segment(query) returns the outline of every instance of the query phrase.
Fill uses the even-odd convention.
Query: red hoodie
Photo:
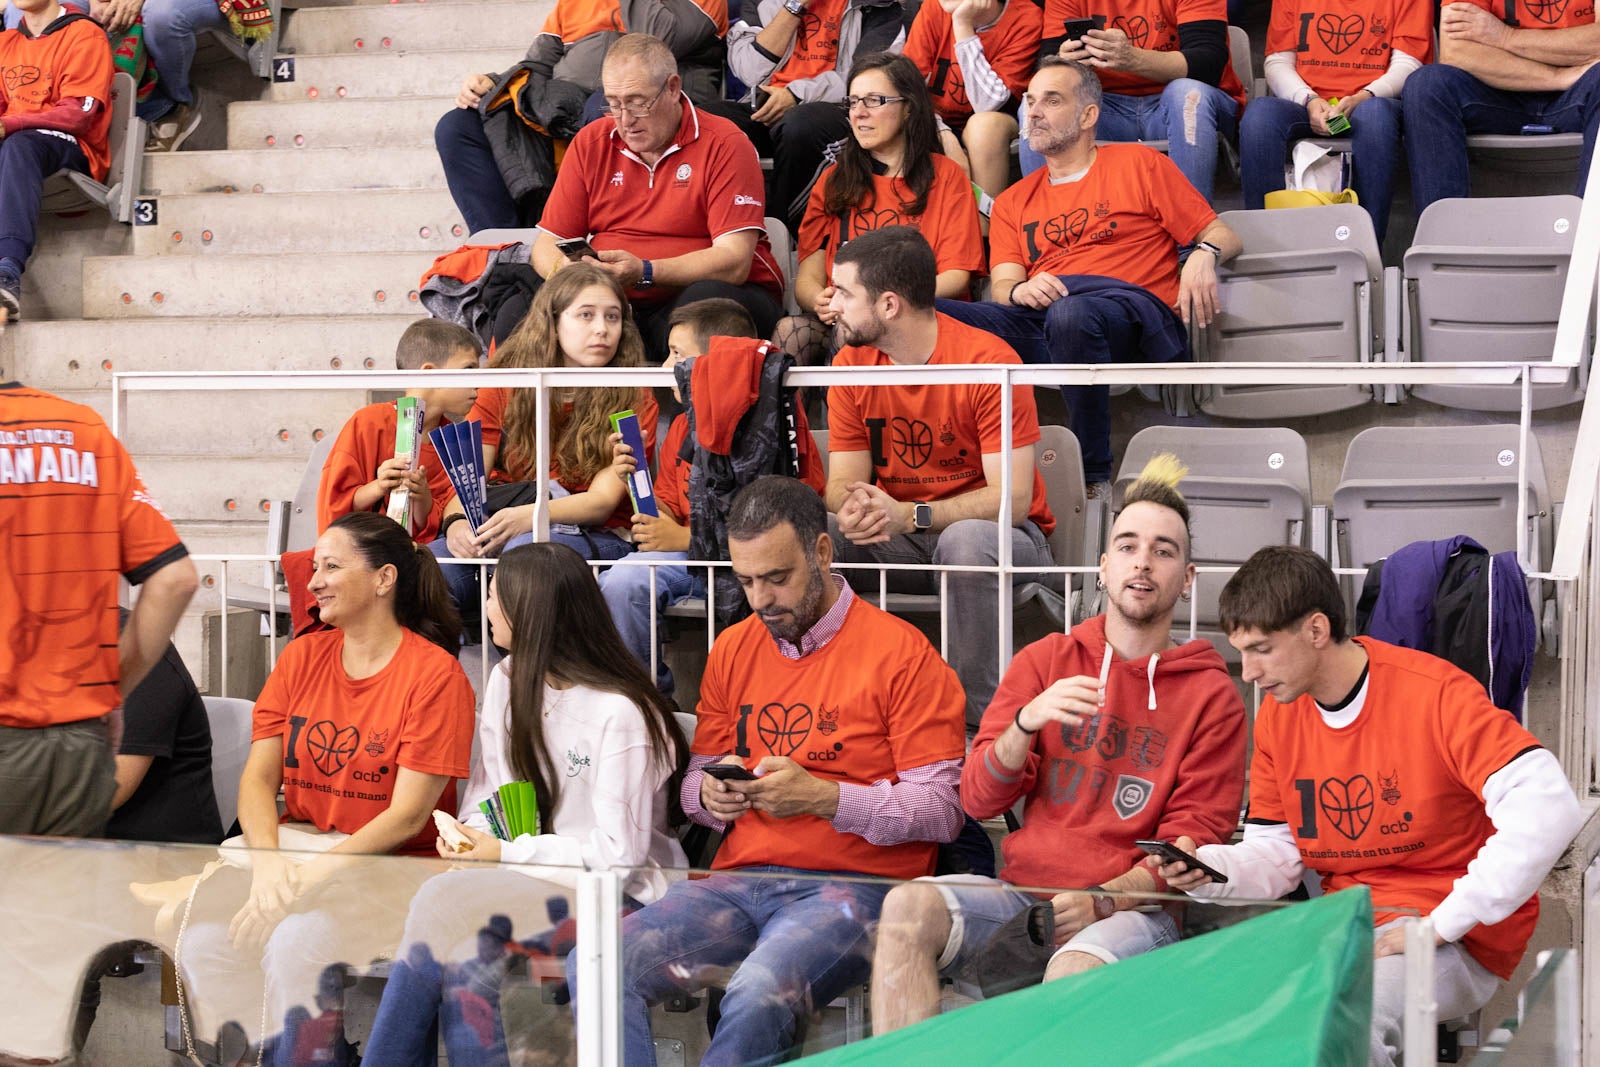
[[[1063,889],[1097,885],[1124,874],[1144,857],[1133,841],[1188,836],[1198,844],[1225,842],[1237,825],[1244,788],[1246,735],[1244,706],[1219,654],[1207,641],[1198,640],[1131,662],[1111,656],[1103,710],[1074,729],[1051,725],[1036,735],[1024,768],[1010,773],[992,757],[993,744],[1021,708],[1058,679],[1081,675],[1100,678],[1108,650],[1102,615],[1076,626],[1069,635],[1054,634],[1026,647],[1010,664],[983,718],[960,782],[963,808],[975,818],[992,818],[1026,796],[1022,829],[1004,838],[1002,879],[1016,885]]]

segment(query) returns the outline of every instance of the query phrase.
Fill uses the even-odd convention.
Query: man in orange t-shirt
[[[1439,199],[1469,196],[1467,141],[1468,134],[1583,133],[1583,145],[1574,193],[1582,197],[1595,145],[1596,112],[1600,107],[1600,36],[1593,2],[1518,2],[1514,0],[1459,0],[1444,5],[1439,16],[1439,62],[1419,69],[1407,80],[1402,99],[1407,154],[1417,214]]]
[[[725,835],[714,864],[719,875],[675,883],[664,897],[623,920],[624,1063],[653,1062],[649,1006],[678,993],[696,991],[730,969],[720,1022],[702,1060],[707,1063],[777,1063],[795,1039],[798,1020],[869,976],[872,928],[891,882],[933,873],[937,843],[954,840],[963,822],[957,791],[963,753],[962,692],[954,674],[919,631],[858,597],[830,569],[832,554],[825,509],[816,492],[795,479],[764,475],[736,494],[727,519],[729,559],[755,615],[721,632],[710,654],[700,691],[698,723],[680,796],[686,816]],[[745,780],[726,780],[707,772],[714,764]]]
[[[0,795],[0,833],[98,837],[108,820],[116,787],[110,719],[123,699],[162,658],[175,626],[198,585],[197,573],[178,534],[147,491],[126,451],[94,411],[14,382],[0,383],[0,634],[0,778],[8,783]],[[142,587],[128,622],[118,638],[118,578]]]
[[[990,225],[992,301],[971,303],[941,300],[939,311],[1000,337],[1028,363],[1162,362],[1189,358],[1186,323],[1209,324],[1217,308],[1217,267],[1242,249],[1238,239],[1165,156],[1139,145],[1095,145],[1102,89],[1090,68],[1047,55],[1028,86],[1029,135],[1048,163],[996,199]],[[1092,496],[1111,478],[1109,391],[1098,386],[1065,389]],[[1179,271],[1177,246],[1196,245]]]
[[[1211,901],[1276,899],[1299,885],[1306,868],[1320,875],[1324,892],[1365,886],[1375,909],[1373,1005],[1370,1064],[1391,1067],[1401,1054],[1405,995],[1405,912],[1429,916],[1437,942],[1433,993],[1440,1018],[1460,1017],[1481,1008],[1518,965],[1538,918],[1538,887],[1583,823],[1582,813],[1558,761],[1468,674],[1429,654],[1347,634],[1345,600],[1330,566],[1310,550],[1282,545],[1260,550],[1240,568],[1221,593],[1220,626],[1242,658],[1242,677],[1265,694],[1256,720],[1248,818],[1240,844],[1200,846],[1181,836],[1173,843],[1229,878],[1223,885],[1181,863],[1158,867],[1170,886]]]
[[[1007,457],[1003,448],[1002,387],[994,382],[948,386],[834,386],[829,393],[830,455],[827,497],[837,557],[841,562],[994,567],[998,559],[1002,503],[1000,484]],[[832,307],[841,348],[835,367],[1021,364],[1018,356],[999,339],[934,311],[935,258],[926,240],[910,227],[889,227],[858,236],[842,248],[834,262]],[[948,582],[949,660],[966,688],[966,723],[974,732],[999,680],[998,581],[990,573],[888,571],[890,590],[934,595]],[[1055,525],[1033,457],[1040,434],[1031,387],[1013,387],[1010,522],[1011,554],[1014,565],[1055,565],[1046,539]],[[868,569],[849,572],[862,590],[877,590],[880,576]],[[1016,574],[1015,584],[1035,580],[1035,575]]]
[[[1247,96],[1231,65],[1225,0],[1045,0],[1042,56],[1057,56],[1095,69],[1105,91],[1104,112],[1098,133],[1100,139],[1119,142],[1166,140],[1171,159],[1208,202],[1213,196],[1219,134],[1231,138]],[[1041,165],[1041,149],[1025,137],[1020,151],[1023,174],[1030,174]]]
[[[65,11],[57,0],[14,0],[23,17],[18,29],[0,32],[0,176],[0,324],[21,318],[20,280],[34,248],[42,184],[52,174],[66,168],[104,181],[109,163],[110,92],[115,68],[105,32],[85,14]]]

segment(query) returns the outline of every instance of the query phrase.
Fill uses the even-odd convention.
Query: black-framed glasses
[[[853,110],[859,105],[864,106],[869,110],[876,111],[891,103],[904,102],[907,98],[903,96],[890,96],[882,94],[866,94],[857,96],[847,96],[843,102],[847,111]]]
[[[608,117],[644,118],[648,116],[659,101],[665,90],[667,83],[663,82],[662,86],[651,100],[642,104],[614,104],[609,101],[605,101],[601,109],[601,114]]]

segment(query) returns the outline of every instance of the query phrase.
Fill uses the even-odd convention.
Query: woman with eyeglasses
[[[861,233],[895,225],[915,225],[933,246],[938,267],[936,296],[967,299],[973,276],[985,273],[986,265],[975,194],[963,168],[942,153],[932,104],[922,74],[908,58],[884,52],[861,56],[851,69],[846,100],[851,136],[829,147],[829,157],[811,189],[799,236],[799,264],[794,293],[803,313],[780,320],[772,338],[802,365],[814,365],[832,351],[831,275],[834,257],[843,244]]]

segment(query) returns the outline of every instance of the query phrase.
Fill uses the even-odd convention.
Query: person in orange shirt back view
[[[1257,551],[1230,579],[1219,598],[1220,626],[1242,658],[1242,678],[1265,694],[1256,719],[1248,815],[1242,842],[1202,847],[1182,835],[1172,843],[1229,878],[1224,885],[1186,864],[1147,860],[1174,889],[1215,901],[1275,899],[1297,887],[1306,869],[1320,875],[1324,893],[1366,886],[1375,911],[1373,1005],[1369,1064],[1393,1067],[1402,1050],[1405,991],[1405,914],[1418,912],[1432,920],[1436,943],[1433,994],[1441,1020],[1479,1010],[1520,962],[1539,915],[1538,888],[1584,821],[1561,764],[1466,672],[1426,653],[1348,634],[1345,600],[1330,565],[1308,549],[1279,545]]]
[[[1046,55],[1027,92],[1028,136],[1047,164],[1008,189],[995,201],[990,224],[992,300],[984,302],[939,301],[939,312],[1000,337],[1027,363],[1164,362],[1189,358],[1186,324],[1208,325],[1218,308],[1217,266],[1238,254],[1242,243],[1170,159],[1140,144],[1096,144],[1102,94],[1100,82],[1088,66]],[[1099,494],[1111,477],[1109,392],[1105,386],[1064,387],[1092,498]],[[1195,244],[1180,270],[1177,247]]]
[[[0,67],[7,75],[0,84],[0,325],[21,318],[21,278],[35,243],[43,180],[66,168],[103,181],[109,166],[110,95],[114,69],[110,46],[104,31],[85,14],[66,11],[57,0],[13,0],[23,17],[18,29],[0,32]]]

